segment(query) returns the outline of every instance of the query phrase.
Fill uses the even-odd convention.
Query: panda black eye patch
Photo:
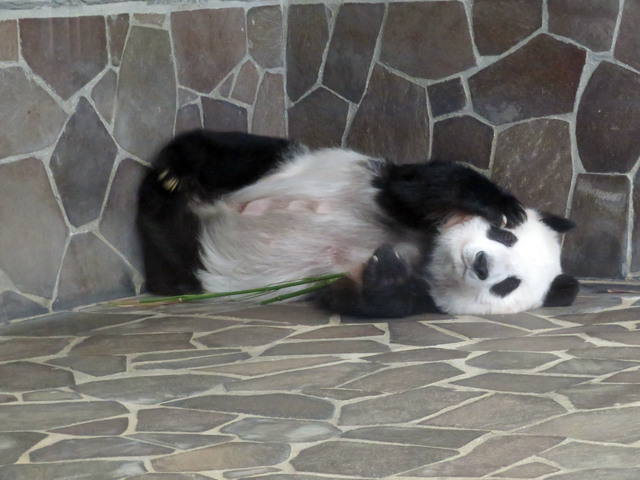
[[[514,276],[510,276],[504,280],[494,285],[490,289],[491,293],[499,297],[504,298],[518,288],[522,280]]]
[[[518,240],[515,234],[507,230],[502,229],[496,226],[492,225],[489,229],[487,236],[489,239],[495,241],[504,245],[507,247],[512,247]]]

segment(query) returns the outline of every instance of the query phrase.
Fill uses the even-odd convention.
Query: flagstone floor
[[[193,480],[216,479],[308,480],[333,479],[464,479],[637,480],[640,476],[640,290],[635,286],[587,286],[574,306],[506,316],[427,316],[391,321],[362,321],[332,316],[303,304],[259,307],[238,303],[205,302],[158,306],[121,307],[107,304],[0,326],[0,478],[10,480],[104,479]]]

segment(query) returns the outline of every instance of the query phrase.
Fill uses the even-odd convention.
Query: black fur
[[[373,184],[379,190],[376,199],[389,218],[390,225],[402,225],[421,238],[422,256],[415,265],[411,265],[397,255],[391,246],[384,245],[377,249],[364,268],[361,282],[345,277],[317,294],[318,304],[335,312],[358,316],[381,317],[400,317],[413,314],[439,311],[431,296],[422,269],[438,225],[451,214],[460,213],[482,216],[496,227],[488,233],[506,245],[515,242],[502,227],[505,222],[507,228],[515,227],[526,219],[525,210],[515,197],[472,169],[456,163],[435,161],[426,163],[407,165],[385,164]],[[222,195],[251,184],[276,169],[301,147],[289,140],[238,133],[218,133],[198,130],[178,136],[160,152],[154,163],[154,168],[143,181],[140,191],[137,222],[141,233],[144,264],[148,291],[159,294],[180,294],[198,292],[203,289],[195,273],[202,267],[199,248],[200,222],[190,208],[193,203],[210,202]],[[564,302],[575,292],[569,276],[561,275],[550,289],[547,300],[551,306]],[[564,230],[570,221],[546,213],[543,221],[559,232]],[[507,294],[514,281],[497,292]]]
[[[578,281],[572,276],[565,274],[559,274],[554,280],[547,294],[543,303],[543,306],[548,307],[558,307],[571,305],[575,299],[579,291],[580,286]]]

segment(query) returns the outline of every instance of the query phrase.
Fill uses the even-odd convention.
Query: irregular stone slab
[[[1,293],[0,294],[0,322],[16,318],[22,318],[47,313],[48,311],[45,307],[23,296],[16,292],[10,291],[6,291]]]
[[[189,369],[198,369],[198,371],[208,371],[207,367],[214,365],[232,363],[251,358],[249,354],[243,352],[241,353],[235,353],[219,355],[212,355],[188,359],[169,361],[152,362],[148,363],[138,364],[134,366],[134,370],[143,370],[166,369],[178,370]]]
[[[284,461],[289,457],[290,449],[288,445],[273,443],[232,442],[223,444],[151,460],[155,470],[161,472],[177,472],[223,470],[238,468],[248,468],[262,466],[275,465]]]
[[[239,8],[212,9],[174,12],[171,15],[171,27],[178,72],[179,81],[181,85],[203,93],[208,93],[225,78],[228,73],[241,61],[247,51],[244,9]],[[224,48],[219,47],[224,44]]]
[[[328,17],[323,4],[314,4],[312,5],[292,5],[288,7],[286,57],[287,93],[291,101],[295,102],[318,81],[323,54],[329,35]]]
[[[470,345],[465,345],[458,347],[462,350],[477,351],[504,351],[527,352],[546,352],[563,351],[569,349],[588,348],[591,344],[576,336],[550,336],[540,337],[524,337],[505,339],[497,339],[483,340]]]
[[[253,113],[251,131],[255,134],[279,137],[287,137],[285,121],[284,75],[267,72],[264,75],[258,91]]]
[[[27,77],[22,68],[16,67],[0,68],[0,109],[5,113],[0,119],[0,156],[4,157],[37,151],[52,144],[57,138],[67,118],[66,114],[44,89],[37,85],[33,79]]]
[[[551,466],[540,462],[532,462],[523,464],[501,472],[494,475],[497,477],[520,478],[538,478],[548,474],[558,472],[560,469]]]
[[[404,446],[346,441],[337,441],[315,445],[301,451],[291,462],[295,469],[302,472],[313,472],[338,475],[348,475],[379,478],[398,473],[423,465],[440,461],[457,453],[453,450],[439,449],[434,449],[426,447]]]
[[[311,342],[293,342],[283,343],[270,348],[263,352],[261,356],[292,355],[305,355],[328,354],[351,353],[378,353],[388,351],[389,347],[381,343],[370,340],[343,340],[337,341],[329,340],[325,341],[319,340]]]
[[[130,322],[102,329],[101,333],[116,334],[166,333],[184,333],[211,332],[232,326],[238,325],[237,321],[193,316],[157,316],[137,322]],[[227,353],[240,351],[237,349],[230,348],[223,350],[219,349],[205,350],[199,352],[192,352],[174,353],[166,354],[160,353],[155,358],[149,354],[144,356],[136,357],[135,361],[160,360],[183,358],[182,356],[189,356]]]
[[[637,52],[640,45],[637,35],[637,26],[640,19],[640,6],[635,2],[625,2],[616,43],[614,54],[616,58],[628,64],[637,69],[640,67],[640,56]]]
[[[453,322],[434,322],[430,324],[471,339],[480,338],[509,338],[527,335],[529,332],[522,329],[510,327],[506,325],[483,321],[470,322],[457,321]]]
[[[207,395],[196,398],[172,402],[168,404],[170,406],[200,410],[213,410],[222,412],[241,413],[270,417],[324,420],[329,418],[333,415],[334,407],[330,402],[323,400],[300,395],[277,393],[279,394],[247,395]]]
[[[425,362],[463,358],[469,355],[467,352],[462,352],[455,350],[451,350],[434,347],[432,348],[420,348],[374,355],[363,357],[367,361],[379,363],[390,363]]]
[[[9,392],[35,390],[68,386],[75,383],[73,374],[68,371],[48,366],[30,362],[14,362],[12,363],[0,364],[0,378],[4,378],[0,384],[0,391]]]
[[[536,374],[531,375],[492,372],[481,374],[467,379],[459,380],[452,383],[494,391],[500,391],[530,393],[545,393],[554,391],[567,386],[583,382],[584,379],[573,377],[567,377]]]
[[[558,390],[558,393],[567,397],[574,406],[579,409],[591,409],[609,407],[630,404],[640,401],[640,384],[625,385],[611,384],[585,384],[583,385],[578,385],[564,389]]]
[[[544,370],[546,373],[563,374],[570,374],[590,376],[599,376],[623,370],[638,365],[634,362],[627,362],[612,360],[605,360],[584,358],[567,360],[559,363],[548,369]]]
[[[1,22],[0,23],[0,61],[19,61],[19,47],[17,26],[17,22],[14,20],[6,20]]]
[[[126,297],[135,295],[135,288],[130,269],[118,256],[93,233],[89,232],[74,235],[71,240],[61,267],[56,300],[53,305],[53,309],[65,309],[75,306],[109,299]]]
[[[468,365],[489,370],[526,370],[535,368],[550,362],[558,360],[556,355],[544,353],[510,352],[489,352],[470,359],[465,362]],[[547,372],[551,372],[550,368]]]
[[[98,112],[107,123],[111,123],[113,117],[117,84],[117,74],[112,70],[107,70],[107,71],[100,80],[94,87],[91,94]]]
[[[106,32],[104,17],[100,16],[80,16],[82,17],[30,18],[20,20],[20,36],[23,56],[35,73],[43,78],[65,101],[103,70],[107,63]]]
[[[117,15],[111,15],[106,17],[106,21],[109,34],[109,49],[111,56],[111,61],[114,66],[119,66],[121,62],[125,43],[130,23],[128,14],[121,14]]]
[[[235,416],[214,412],[209,412],[176,408],[162,407],[164,408],[156,408],[142,409],[138,411],[136,429],[139,432],[204,432],[235,419]]]
[[[626,407],[624,408],[614,408],[592,411],[571,413],[564,416],[546,421],[536,426],[525,429],[521,433],[549,435],[561,435],[579,440],[595,441],[612,443],[631,444],[637,442],[640,437],[640,425],[636,420],[640,411],[640,407]]]
[[[473,3],[473,25],[475,42],[480,55],[498,55],[504,52],[536,31],[542,24],[542,0],[478,0]]]
[[[563,441],[563,437],[532,436],[526,435],[507,435],[496,437],[491,437],[467,454],[459,458],[406,473],[408,476],[425,477],[480,477],[539,453],[552,447]]]
[[[261,360],[250,362],[244,362],[234,365],[227,365],[219,367],[208,368],[206,371],[222,373],[228,373],[247,376],[256,376],[290,370],[295,370],[307,367],[342,361],[341,357],[325,356],[311,357],[293,358],[281,360],[271,360],[266,362]]]
[[[432,158],[445,160],[466,162],[484,170],[489,167],[494,133],[493,128],[470,116],[464,116],[443,120],[435,123],[433,133]]]
[[[517,428],[533,424],[552,416],[563,414],[567,411],[558,403],[550,399],[529,395],[515,395],[498,393],[478,400],[474,402],[447,412],[420,423],[422,424],[456,428],[472,428],[502,431],[510,431]]]
[[[459,449],[487,432],[480,430],[448,429],[419,427],[415,426],[407,427],[383,426],[371,427],[357,428],[342,434],[342,438],[368,440],[377,442],[423,446],[451,449]]]
[[[374,51],[385,11],[384,4],[343,4],[339,9],[328,50],[323,76],[323,82],[326,86],[352,102],[358,103],[363,95]]]
[[[416,322],[407,322],[402,321],[398,322],[390,322],[389,325],[390,334],[392,343],[396,343],[408,345],[426,346],[460,342],[460,339],[443,333],[427,325]]]
[[[140,405],[157,404],[167,401],[203,393],[227,381],[227,377],[208,375],[190,374],[183,375],[132,376],[120,379],[96,381],[76,385],[73,389],[85,395],[89,395],[100,398],[134,403]]]
[[[187,450],[207,446],[214,445],[233,440],[232,436],[194,434],[158,433],[150,433],[146,434],[140,434],[132,435],[132,437],[140,441],[169,447],[173,449]]]
[[[334,365],[276,374],[254,379],[236,381],[225,385],[228,391],[242,391],[247,390],[252,391],[273,390],[292,391],[312,388],[333,387],[378,370],[379,366],[366,363],[347,362]]]
[[[374,425],[380,423],[403,423],[419,419],[437,412],[442,409],[456,405],[461,402],[480,395],[480,392],[460,392],[439,387],[425,387],[382,397],[364,400],[346,405],[342,408],[339,425]]]
[[[173,474],[161,473],[145,473],[147,474],[132,476],[134,477],[128,477],[127,480],[208,480],[211,478],[207,477],[197,474],[193,473],[177,473]]]
[[[630,469],[616,468],[600,468],[598,469],[588,469],[570,473],[562,473],[548,477],[548,480],[582,480],[587,478],[595,480],[634,480],[637,478],[638,470],[637,468]]]
[[[42,163],[34,158],[30,158],[0,166],[0,205],[11,205],[11,208],[0,209],[0,223],[4,226],[0,231],[0,244],[4,246],[0,251],[0,269],[6,273],[17,288],[26,293],[32,293],[46,298],[52,295],[65,244],[68,231],[58,205],[54,197],[46,172]],[[1,91],[4,84],[0,77],[0,99],[4,98]]]
[[[255,65],[250,61],[245,61],[241,67],[237,75],[235,85],[231,94],[232,98],[246,104],[253,105],[258,87],[259,73]]]
[[[247,13],[247,32],[249,53],[256,62],[264,68],[275,68],[283,66],[283,47],[284,43],[282,21],[282,12],[280,6],[266,6],[262,7],[251,8]]]
[[[102,419],[129,413],[123,406],[116,402],[106,401],[95,401],[91,402],[61,402],[48,404],[45,410],[41,404],[29,404],[25,405],[7,404],[0,405],[0,423],[6,431],[46,430],[88,421]]]
[[[640,313],[640,308],[629,308],[610,311],[576,314],[558,315],[557,318],[563,321],[567,321],[578,324],[592,325],[599,324],[607,324],[614,323],[631,322],[637,320]]]
[[[266,345],[282,339],[290,335],[295,330],[286,328],[272,327],[247,326],[228,329],[219,333],[215,333],[206,336],[198,337],[197,341],[208,347],[229,347]]]
[[[133,457],[157,455],[172,453],[172,449],[141,442],[131,439],[119,437],[101,437],[97,438],[67,439],[59,441],[51,445],[36,450],[30,453],[30,459],[34,462],[39,462],[116,457]]]
[[[427,89],[432,115],[435,117],[457,111],[463,108],[467,104],[466,94],[462,85],[460,78],[453,79],[444,81],[440,83],[436,83],[428,86]]]
[[[188,131],[202,128],[202,122],[200,108],[198,105],[192,104],[188,104],[179,109],[176,115],[176,124],[175,131],[176,135]]]
[[[146,472],[142,462],[126,461],[98,461],[64,462],[12,465],[0,467],[0,478],[9,478],[13,480],[66,480],[70,479],[79,480],[117,480],[126,477]]]
[[[564,468],[571,469],[580,469],[597,468],[603,466],[603,459],[606,459],[606,466],[612,468],[630,468],[640,465],[640,449],[608,445],[598,445],[575,442],[571,442],[553,448],[538,455],[541,457],[547,459]]]
[[[319,88],[288,109],[290,136],[296,139],[312,148],[335,147],[341,146],[349,109],[349,104],[324,88]]]
[[[4,336],[39,337],[80,336],[86,336],[95,329],[99,329],[111,325],[115,325],[136,320],[146,315],[144,314],[119,314],[76,312],[60,312],[37,318],[24,322],[20,322],[0,327],[0,334]]]
[[[569,123],[563,121],[546,119],[532,121],[514,126],[498,134],[492,172],[492,179],[507,188],[525,204],[542,210],[564,215],[567,206],[573,172]],[[538,180],[545,177],[544,183]]]
[[[457,2],[428,2],[410,3],[399,2],[390,4],[384,28],[380,56],[381,61],[414,77],[433,79],[440,79],[465,70],[475,65],[475,60],[464,6]]]
[[[0,432],[0,464],[4,465],[14,463],[19,459],[21,455],[38,443],[38,442],[43,439],[48,435],[34,432]]]
[[[208,129],[226,131],[233,131],[248,132],[248,117],[247,110],[243,107],[238,106],[224,101],[212,99],[208,97],[202,97],[203,121],[204,127]]]
[[[619,5],[605,0],[550,0],[548,4],[549,18],[549,32],[564,36],[572,39],[595,51],[610,51],[618,14]]]
[[[187,333],[169,333],[165,334],[114,335],[95,335],[84,340],[74,347],[69,353],[71,355],[114,355],[169,350],[186,350],[195,348],[190,342],[191,334]]]
[[[152,155],[172,136],[176,107],[176,84],[172,53],[168,32],[154,28],[133,26],[130,30],[120,69],[116,105],[117,115],[114,126],[114,138],[126,150],[145,160],[150,160]],[[217,49],[222,52],[228,49]]]
[[[543,34],[536,37],[519,49],[470,77],[468,82],[475,111],[496,125],[532,118],[572,112],[585,58],[584,50]]]
[[[17,360],[53,355],[60,352],[74,340],[67,338],[22,338],[18,339],[12,339],[0,342],[0,361]]]
[[[77,400],[82,398],[78,393],[61,390],[41,390],[39,391],[27,392],[22,395],[23,401],[28,402],[47,402],[56,401],[73,400]]]
[[[224,433],[230,433],[235,435],[243,440],[263,442],[296,443],[316,442],[329,439],[341,435],[341,431],[329,423],[324,422],[320,422],[293,420],[280,420],[260,418],[248,418],[233,423],[220,430]]]
[[[621,330],[620,331],[596,333],[594,336],[613,342],[625,345],[640,345],[640,331],[632,331],[632,332]]]
[[[129,422],[127,418],[117,418],[114,419],[83,423],[76,425],[51,430],[52,433],[58,433],[73,436],[90,436],[115,435],[120,435],[127,429]]]
[[[165,21],[166,16],[162,14],[134,14],[134,19],[142,23],[162,27]]]
[[[88,100],[81,98],[73,115],[67,124],[51,158],[50,165],[68,218],[72,225],[79,226],[96,219],[101,210],[114,161],[118,152],[115,144]],[[86,175],[87,171],[91,171],[91,175]]]
[[[446,379],[457,376],[463,373],[462,371],[445,363],[429,363],[424,365],[404,366],[394,367],[383,370],[349,382],[342,385],[345,388],[385,392],[401,392],[420,387]]]
[[[636,347],[595,347],[591,348],[586,348],[582,350],[569,350],[567,353],[576,357],[589,358],[611,359],[620,360],[632,360],[636,361],[640,360],[640,348]]]
[[[292,339],[326,339],[333,338],[337,339],[344,338],[363,337],[384,335],[385,332],[373,325],[364,324],[362,325],[346,325],[323,327],[291,336]]]
[[[92,355],[84,355],[82,356],[70,356],[49,360],[48,363],[65,367],[97,377],[104,376],[125,372],[127,367],[126,356]]]
[[[631,230],[631,271],[636,271],[640,270],[640,222],[633,222],[633,226]],[[633,182],[632,207],[634,212],[640,212],[640,174],[636,173]]]
[[[417,85],[393,74],[379,66],[375,66],[370,80],[368,89],[356,113],[346,140],[348,147],[378,157],[386,157],[398,163],[413,163],[424,161],[427,157],[429,132],[425,90]],[[405,125],[412,125],[411,131],[407,132]]]
[[[579,174],[577,180],[573,197],[571,217],[582,228],[566,236],[563,248],[563,263],[567,272],[584,277],[623,278],[626,273],[626,250],[628,201],[630,185],[628,179],[623,176],[588,175]],[[597,222],[592,221],[597,218]]]
[[[576,118],[576,134],[578,150],[582,163],[588,172],[625,173],[632,169],[640,153],[640,147],[635,140],[640,133],[640,75],[617,65],[603,61],[594,71],[582,95]]]
[[[636,370],[636,371],[625,372],[621,372],[605,379],[604,382],[625,383],[640,384],[640,371]]]
[[[530,313],[505,314],[501,315],[481,315],[480,318],[484,318],[496,322],[528,329],[531,330],[542,330],[556,328],[556,324],[549,321],[536,315],[538,313],[545,316],[550,309],[551,308],[546,307],[536,310],[534,310]],[[561,309],[565,307],[557,307]]]
[[[100,223],[100,231],[111,244],[116,247],[131,264],[139,271],[143,270],[140,248],[140,242],[135,222],[136,209],[131,207],[137,203],[137,192],[144,176],[149,169],[127,157],[118,166],[110,190]]]
[[[265,306],[256,306],[247,308],[234,309],[233,318],[264,320],[285,324],[300,325],[327,325],[331,316],[328,312],[315,308],[309,305],[302,304],[272,305]]]

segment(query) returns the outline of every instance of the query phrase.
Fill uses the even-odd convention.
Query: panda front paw
[[[405,284],[411,276],[410,268],[408,264],[398,253],[392,246],[386,244],[377,248],[366,264],[362,274],[362,287],[364,295],[377,295],[383,292],[393,290]]]
[[[516,227],[526,221],[527,215],[524,207],[516,197],[510,194],[504,194],[501,200],[500,210],[502,215],[499,226],[511,229]]]

